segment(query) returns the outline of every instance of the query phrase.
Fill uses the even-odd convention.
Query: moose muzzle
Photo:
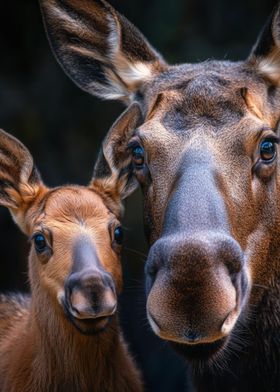
[[[212,162],[203,154],[202,159],[195,157],[190,153],[183,166],[183,170],[175,181],[176,187],[172,193],[165,214],[162,235],[151,247],[146,265],[147,315],[154,332],[162,338],[185,346],[214,345],[218,347],[216,342],[224,341],[231,332],[239,318],[248,289],[248,281],[244,254],[238,242],[232,236],[227,211],[222,193],[218,188]]]
[[[156,242],[152,249],[147,267],[147,272],[150,282],[148,301],[147,305],[148,317],[153,329],[162,338],[189,345],[211,343],[228,335],[236,323],[240,312],[242,300],[246,286],[243,271],[243,254],[238,244],[231,238],[221,233],[206,233],[202,232],[192,236],[185,235],[167,236]]]

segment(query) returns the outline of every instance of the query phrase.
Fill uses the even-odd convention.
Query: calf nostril
[[[69,297],[70,302],[73,309],[79,313],[80,313],[80,306],[85,303],[85,296],[78,290],[72,290]]]
[[[111,275],[111,274],[106,273],[103,277],[103,283],[105,287],[110,289],[114,294],[116,289],[115,287],[115,284]]]

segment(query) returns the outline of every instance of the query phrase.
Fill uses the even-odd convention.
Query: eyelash
[[[131,141],[127,146],[127,150],[129,151],[131,151],[136,147],[141,146],[141,143],[139,141],[133,140],[135,141]]]
[[[280,138],[275,135],[271,135],[266,137],[262,140],[272,141],[271,142],[278,144],[280,144]]]

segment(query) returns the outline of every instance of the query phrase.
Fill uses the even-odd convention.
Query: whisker
[[[125,246],[122,248],[126,251],[128,251],[135,254],[145,258],[146,261],[147,256],[148,255],[138,250],[136,250]]]
[[[264,285],[258,284],[253,284],[252,287],[255,287],[265,289],[269,289],[269,287]]]

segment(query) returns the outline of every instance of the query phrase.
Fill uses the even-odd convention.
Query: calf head
[[[98,164],[99,172],[105,172],[108,164],[117,170],[131,173],[143,189],[145,228],[151,247],[146,265],[147,309],[148,318],[155,333],[169,341],[186,356],[192,359],[207,359],[226,346],[242,319],[247,316],[250,306],[258,303],[261,292],[258,287],[272,284],[277,268],[276,259],[268,261],[268,254],[272,255],[278,241],[279,211],[278,185],[279,181],[278,146],[277,128],[280,115],[280,16],[278,7],[267,23],[248,59],[242,62],[207,61],[199,64],[168,65],[129,22],[104,1],[73,0],[53,1],[41,1],[46,27],[51,44],[59,61],[70,76],[84,90],[104,98],[118,98],[130,105],[124,115],[125,120],[121,117],[107,136]],[[127,127],[129,119],[140,122],[137,127]],[[136,183],[129,176],[128,187],[132,190]]]
[[[66,186],[50,189],[43,184],[29,152],[18,140],[3,131],[0,131],[0,205],[8,207],[15,221],[31,240],[31,250],[29,262],[29,274],[32,290],[33,305],[40,316],[37,321],[47,318],[51,321],[55,315],[66,316],[79,331],[85,334],[91,334],[103,330],[117,310],[117,296],[121,289],[122,283],[120,257],[122,234],[120,223],[121,211],[121,199],[126,193],[126,174],[121,177],[107,166],[107,175],[102,178],[93,178],[88,186]]]

